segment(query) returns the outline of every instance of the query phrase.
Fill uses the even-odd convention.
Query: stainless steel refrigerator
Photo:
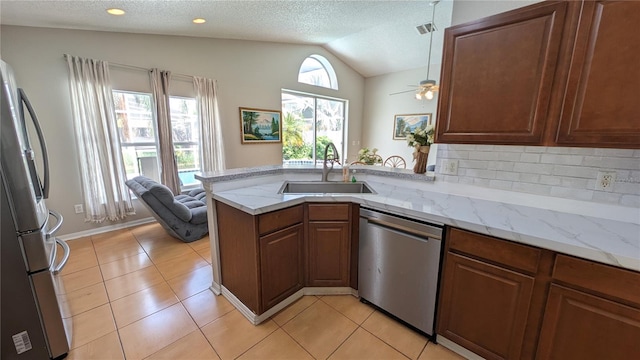
[[[1,359],[57,359],[65,357],[69,349],[69,338],[65,331],[54,284],[53,274],[59,272],[68,259],[69,247],[54,236],[64,220],[58,213],[47,208],[45,202],[49,189],[49,168],[45,142],[35,114],[23,90],[17,87],[12,70],[6,63],[0,60],[1,86],[0,149],[0,215],[1,219],[0,260],[0,314],[1,330],[0,335]],[[41,153],[42,161],[36,161],[35,153]],[[62,256],[56,256],[59,249],[63,252]],[[32,147],[33,143],[36,147],[37,152]]]

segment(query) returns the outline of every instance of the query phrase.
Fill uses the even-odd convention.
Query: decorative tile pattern
[[[634,207],[640,207],[640,151],[631,149],[603,149],[531,146],[512,146],[439,144],[438,149],[436,169],[437,178],[448,182],[468,184],[491,188],[572,199]],[[595,184],[598,171],[616,171],[617,177],[611,192],[595,190]],[[441,175],[442,163],[448,160],[458,160],[458,175]]]

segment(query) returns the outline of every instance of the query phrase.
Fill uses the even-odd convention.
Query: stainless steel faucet
[[[331,142],[326,145],[324,153],[323,172],[321,181],[325,182],[328,181],[328,176],[330,171],[332,170],[334,165],[334,161],[340,160],[339,159],[339,157],[337,149],[334,144]],[[331,148],[333,153],[333,157],[329,159],[328,158],[328,152],[329,148]],[[327,167],[327,161],[330,160],[331,162],[331,167]]]

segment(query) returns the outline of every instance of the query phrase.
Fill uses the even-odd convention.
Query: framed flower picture
[[[282,142],[282,113],[278,110],[269,110],[249,108],[240,108],[241,134],[241,144],[278,143]]]
[[[429,125],[431,125],[432,121],[432,113],[427,113],[423,114],[400,114],[394,116],[393,140],[406,140],[407,135],[412,132],[419,128],[425,129]]]

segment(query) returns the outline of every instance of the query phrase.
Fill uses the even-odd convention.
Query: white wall
[[[401,94],[389,95],[392,93],[409,90],[415,90],[418,83],[426,78],[426,67],[368,78],[365,81],[365,89],[364,102],[366,106],[364,110],[364,119],[362,127],[362,144],[355,147],[379,148],[378,153],[385,159],[392,155],[398,155],[403,157],[407,163],[407,168],[412,168],[412,156],[413,148],[408,147],[406,140],[393,140],[394,116],[400,114],[431,113],[435,124],[438,94],[431,100],[416,100],[414,91]],[[439,82],[440,65],[432,65],[430,69],[430,78]],[[431,150],[429,164],[435,163],[436,148]]]
[[[503,0],[497,1],[475,0],[454,0],[451,21],[452,26],[486,17],[518,8],[542,1],[543,0]]]
[[[90,230],[100,226],[113,225],[110,221],[99,225],[83,223],[83,216],[74,213],[72,205],[83,203],[80,184],[78,160],[76,153],[68,85],[68,70],[62,54],[67,54],[148,68],[155,67],[177,73],[207,77],[218,80],[220,107],[227,167],[231,168],[281,163],[281,144],[241,145],[239,107],[281,109],[281,89],[285,88],[348,99],[348,143],[360,141],[364,85],[364,78],[320,46],[314,46],[200,38],[7,26],[2,26],[0,34],[0,57],[13,67],[19,85],[25,89],[40,118],[49,150],[52,173],[51,181],[52,187],[48,205],[62,213],[66,220],[60,233],[66,234]],[[336,91],[297,83],[298,68],[305,58],[314,53],[325,56],[333,65],[338,76],[340,89]],[[119,69],[114,67],[112,73],[116,87],[128,90],[148,91],[148,79],[144,71]],[[171,87],[183,94],[189,91],[189,85],[182,80],[173,83]],[[139,214],[126,220],[148,217],[148,213],[141,208]]]

